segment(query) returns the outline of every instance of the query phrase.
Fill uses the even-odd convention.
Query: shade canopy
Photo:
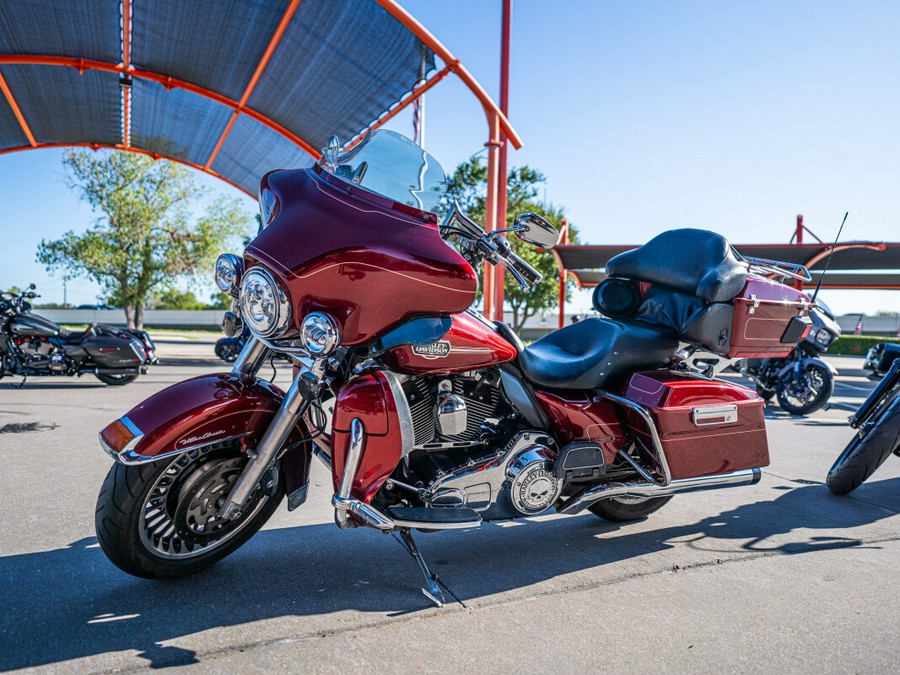
[[[216,176],[255,196],[261,175],[272,168],[308,166],[333,133],[347,143],[381,123],[451,71],[460,76],[488,110],[493,108],[507,137],[521,144],[507,121],[454,57],[392,0],[170,0],[103,2],[88,0],[4,0],[0,5],[0,99],[0,153],[43,147],[82,145],[126,149],[175,160]],[[446,65],[437,71],[435,50]]]
[[[900,243],[891,243],[857,241],[837,244],[821,287],[835,289],[900,289]],[[553,249],[560,269],[572,274],[580,288],[597,286],[606,276],[605,267],[611,258],[637,246],[606,246],[560,245]],[[734,248],[743,256],[782,261],[806,266],[810,271],[813,280],[803,287],[815,287],[825,266],[832,248],[831,244],[818,243],[814,244],[765,244],[735,244]]]

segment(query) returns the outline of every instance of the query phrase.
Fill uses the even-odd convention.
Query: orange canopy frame
[[[341,127],[350,147],[369,131],[380,127],[452,73],[458,77],[477,99],[486,115],[489,181],[486,230],[491,231],[505,223],[506,214],[497,212],[501,194],[505,194],[505,173],[498,170],[507,140],[518,149],[523,143],[506,116],[448,48],[394,0],[253,0],[226,7],[214,0],[158,0],[151,10],[130,0],[85,12],[82,3],[58,0],[36,6],[28,0],[4,0],[0,8],[0,89],[9,109],[0,111],[0,154],[40,148],[78,146],[124,150],[176,161],[218,178],[255,198],[263,171],[317,159],[333,127]],[[316,68],[327,62],[333,70],[319,73]],[[53,26],[71,26],[62,36]],[[114,130],[109,119],[114,113],[119,119]],[[437,69],[435,56],[444,63]]]

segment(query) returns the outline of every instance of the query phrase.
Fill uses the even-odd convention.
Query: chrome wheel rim
[[[150,488],[142,506],[139,525],[140,540],[147,550],[162,558],[184,560],[209,553],[239,534],[267,502],[270,497],[263,495],[257,499],[251,510],[240,517],[237,527],[226,532],[222,537],[213,539],[205,543],[193,543],[185,540],[178,533],[175,518],[175,513],[178,503],[178,490],[184,486],[184,481],[201,460],[209,458],[212,450],[222,447],[211,446],[190,451],[176,457],[159,476]]]

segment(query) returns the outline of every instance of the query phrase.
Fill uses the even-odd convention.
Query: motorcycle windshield
[[[376,130],[369,133],[363,141],[346,153],[338,153],[326,148],[318,163],[322,169],[341,179],[396,202],[424,211],[436,212],[441,199],[447,188],[447,180],[443,169],[435,159],[411,140],[395,132],[384,130]]]

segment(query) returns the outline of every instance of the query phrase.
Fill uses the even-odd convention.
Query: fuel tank
[[[274,204],[272,221],[245,250],[245,268],[261,264],[277,275],[289,293],[294,330],[310,311],[323,311],[335,317],[341,325],[344,345],[364,344],[394,327],[418,317],[446,316],[464,311],[475,299],[478,278],[470,265],[439,236],[436,216],[381,197],[315,168],[275,171],[263,177],[260,192]]]
[[[424,345],[404,345],[392,348],[379,358],[394,372],[421,375],[457,373],[481,369],[513,360],[517,355],[516,348],[500,335],[494,326],[485,320],[468,312],[453,315],[453,322],[449,330],[440,340]]]
[[[11,319],[9,326],[11,333],[14,335],[26,337],[55,337],[59,335],[60,331],[60,326],[49,320],[38,315],[30,314],[20,314]]]

